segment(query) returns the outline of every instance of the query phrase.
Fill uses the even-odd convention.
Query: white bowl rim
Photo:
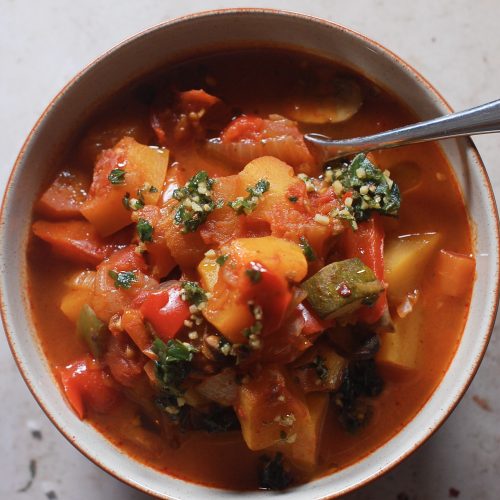
[[[4,231],[7,214],[6,208],[9,202],[10,187],[28,146],[33,136],[51,109],[60,99],[78,80],[111,54],[153,32],[197,19],[215,16],[241,14],[261,14],[279,17],[293,17],[301,20],[324,25],[331,28],[345,32],[361,40],[366,44],[376,47],[412,75],[437,98],[441,105],[450,112],[454,110],[431,83],[414,68],[385,46],[354,30],[332,21],[319,17],[282,9],[236,7],[202,11],[182,16],[156,24],[125,39],[102,54],[89,63],[71,79],[51,100],[35,123],[22,146],[7,181],[0,209],[0,242],[5,236]],[[489,312],[487,333],[484,337],[479,355],[474,359],[468,378],[456,395],[432,426],[428,428],[424,436],[412,444],[407,450],[392,461],[369,476],[337,493],[330,494],[320,497],[324,500],[337,497],[354,491],[370,483],[396,467],[430,438],[443,424],[456,407],[469,387],[478,370],[491,338],[497,314],[500,282],[496,281],[494,306]],[[42,396],[35,391],[27,373],[22,368],[23,364],[14,344],[15,333],[8,322],[4,296],[6,291],[0,286],[0,312],[7,340],[17,366],[28,388],[43,411],[58,430],[74,447],[95,464],[120,481],[138,490],[156,497],[158,492],[132,481],[107,464],[102,463],[99,458],[88,453],[72,435],[63,428],[45,405]],[[493,227],[496,253],[496,276],[500,276],[500,220],[492,186],[483,162],[475,145],[471,139],[467,137],[468,146],[477,164],[485,188],[495,224]],[[196,487],[213,489],[213,487],[192,482]],[[161,498],[170,498],[162,494]],[[426,400],[422,408],[428,404]],[[383,447],[388,443],[384,443],[379,447]],[[440,382],[434,391],[438,389]]]

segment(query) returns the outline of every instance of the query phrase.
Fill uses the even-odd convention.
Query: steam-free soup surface
[[[272,49],[214,53],[170,67],[117,96],[88,121],[42,192],[34,211],[34,234],[29,247],[29,276],[31,304],[41,345],[69,406],[126,453],[159,470],[191,481],[231,489],[282,488],[347,467],[381,446],[415,416],[440,381],[458,345],[466,319],[474,272],[470,231],[466,210],[450,166],[436,144],[413,145],[325,165],[305,144],[301,134],[312,131],[340,138],[371,134],[418,120],[405,106],[381,88],[345,68],[310,56]]]

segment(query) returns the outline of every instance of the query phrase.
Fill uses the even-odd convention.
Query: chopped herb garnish
[[[262,278],[262,274],[260,270],[256,269],[249,269],[245,270],[245,273],[253,284],[256,284],[260,282]]]
[[[160,396],[157,400],[157,404],[164,409],[171,415],[178,414],[178,403],[177,398],[181,397],[183,393],[181,385],[189,373],[193,356],[197,351],[193,346],[188,343],[184,343],[176,339],[171,339],[166,343],[158,338],[154,339],[152,349],[158,359],[154,362],[155,374],[162,392]]]
[[[327,172],[331,172],[328,177],[338,195],[344,193],[343,198],[345,208],[334,210],[331,215],[338,218],[342,218],[349,221],[354,229],[357,229],[357,221],[366,220],[373,211],[389,216],[397,216],[400,208],[401,197],[398,186],[390,177],[389,171],[383,172],[368,159],[365,154],[358,154],[349,164],[342,162],[336,162],[327,166]]]
[[[182,286],[184,295],[187,302],[193,305],[198,306],[202,303],[206,303],[208,299],[206,293],[197,282],[189,281],[183,281]]]
[[[131,288],[132,284],[137,282],[138,280],[134,272],[130,271],[123,271],[117,272],[113,270],[109,270],[108,275],[114,280],[114,284],[116,288],[129,289]]]
[[[303,236],[301,236],[299,240],[299,245],[302,249],[305,257],[308,262],[311,262],[316,260],[316,256],[314,252],[307,239]]]
[[[261,469],[259,472],[259,486],[262,488],[272,490],[282,490],[288,487],[292,483],[293,479],[289,471],[285,467],[283,460],[283,455],[278,451],[273,459],[271,459],[267,456],[262,456],[260,459],[262,463]]]
[[[216,258],[216,262],[219,266],[223,266],[229,257],[230,256],[226,254],[222,254],[224,255],[221,255]]]
[[[298,197],[296,196],[289,196],[288,198],[290,202],[295,203],[298,201]]]
[[[200,171],[189,180],[184,187],[177,189],[173,192],[173,198],[179,201],[179,205],[174,214],[174,223],[183,227],[181,232],[187,233],[196,231],[201,224],[206,220],[208,216],[217,206],[210,194],[215,180],[209,177],[205,171]]]
[[[148,221],[142,218],[139,218],[137,224],[137,231],[139,238],[141,242],[152,242],[153,227]]]
[[[261,306],[250,303],[250,310],[255,320],[254,324],[249,327],[245,328],[242,332],[243,336],[248,339],[250,348],[255,349],[261,349],[261,342],[260,338],[259,338],[263,328],[263,311]]]
[[[122,169],[117,168],[112,170],[111,171],[108,176],[108,180],[112,183],[110,184],[116,185],[123,184],[125,181],[125,176],[126,172]]]
[[[150,194],[151,193],[155,193],[159,191],[158,190],[155,186],[151,186],[149,189]]]
[[[127,192],[122,199],[122,202],[124,207],[129,210],[134,210],[134,211],[142,209],[144,207],[144,203],[143,199],[133,198],[130,197],[130,193]]]
[[[239,197],[235,200],[227,203],[228,205],[236,211],[238,215],[246,214],[247,215],[251,213],[256,207],[259,201],[263,194],[269,190],[270,186],[270,182],[264,179],[260,179],[253,187],[247,187],[246,190],[249,194],[246,198]]]

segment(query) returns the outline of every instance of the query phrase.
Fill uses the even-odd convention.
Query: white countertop
[[[283,8],[331,19],[363,33],[392,49],[428,78],[456,110],[499,98],[500,66],[500,2],[496,0],[378,0],[252,1],[242,2],[198,0],[168,1],[89,0],[76,2],[60,0],[0,0],[0,192],[4,188],[10,169],[27,134],[49,101],[74,74],[94,58],[121,40],[151,25],[183,14],[216,8],[242,6]],[[416,453],[390,473],[349,497],[353,499],[388,500],[440,500],[457,496],[461,499],[500,499],[500,339],[497,325],[485,359],[475,379],[460,405],[440,430]],[[76,451],[54,428],[34,401],[19,374],[2,334],[0,344],[0,499],[5,500],[89,500],[131,500],[148,498],[105,474]],[[499,169],[500,135],[476,137],[476,143],[489,170],[496,195],[500,196],[500,173]],[[30,460],[36,461],[36,473],[31,486],[24,492],[20,491],[30,479]]]

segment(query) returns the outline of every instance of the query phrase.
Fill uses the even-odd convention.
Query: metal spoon
[[[333,159],[342,157],[347,155],[381,149],[397,147],[403,145],[440,139],[496,132],[500,132],[500,99],[492,102],[460,112],[443,116],[430,120],[368,136],[348,139],[336,140],[322,134],[310,133],[305,135],[305,140],[316,146],[326,159]]]

